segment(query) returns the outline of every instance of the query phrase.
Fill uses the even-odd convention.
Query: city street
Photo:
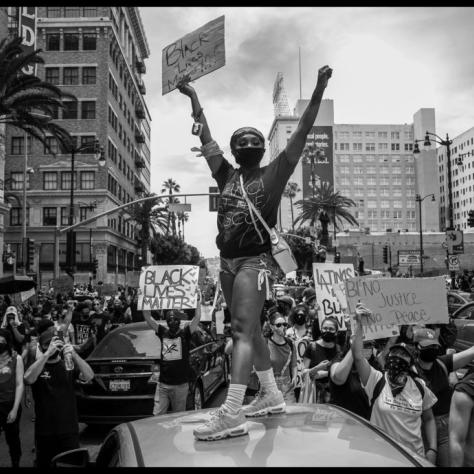
[[[34,467],[34,423],[31,421],[34,414],[33,406],[29,408],[23,408],[21,421],[20,436],[22,443],[22,449],[23,453],[19,467]],[[103,440],[111,428],[111,426],[100,425],[90,426],[81,423],[79,426],[81,447],[88,448],[91,458],[94,459]],[[10,458],[8,453],[8,449],[3,432],[0,436],[0,468],[10,467]],[[206,408],[218,407],[223,403],[227,389],[223,387],[218,389],[206,405]]]

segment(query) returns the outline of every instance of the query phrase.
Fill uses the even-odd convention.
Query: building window
[[[381,150],[388,150],[388,143],[379,143],[378,145],[378,149]]]
[[[98,8],[96,7],[84,7],[83,17],[97,17],[98,15]]]
[[[353,143],[353,151],[362,151],[362,143]]]
[[[51,84],[55,85],[59,85],[60,83],[59,73],[60,69],[55,67],[47,67],[49,68],[45,68],[45,81]]]
[[[43,175],[43,189],[46,190],[56,190],[57,188],[57,172],[44,172]]]
[[[351,144],[347,143],[340,143],[340,151],[349,151],[349,145]]]
[[[365,146],[366,151],[375,151],[375,143],[366,143],[366,148]]]
[[[60,49],[60,34],[58,33],[48,33],[46,36],[46,50],[49,51],[59,51]]]
[[[391,138],[392,140],[396,139],[396,140],[400,139],[400,133],[398,132],[392,131],[391,134]]]
[[[70,18],[76,18],[81,16],[81,8],[79,7],[65,7],[65,17]]]
[[[413,144],[411,143],[405,143],[404,146],[405,151],[412,151],[413,149]]]
[[[43,210],[43,226],[56,226],[57,224],[57,208],[53,207],[44,207]]]
[[[64,107],[62,113],[62,118],[65,119],[77,119],[78,115],[78,102],[76,101],[64,101],[63,103]]]
[[[373,131],[366,131],[365,133],[365,137],[368,138],[375,138],[375,132]]]
[[[83,67],[82,70],[82,83],[83,85],[90,84],[96,84],[96,67]]]
[[[64,50],[67,51],[78,51],[79,49],[79,34],[77,33],[65,33],[64,36]]]
[[[362,132],[360,131],[353,131],[353,134],[352,134],[354,138],[362,138]]]
[[[80,174],[80,189],[94,189],[95,187],[95,172],[91,171],[82,171]]]
[[[399,151],[400,149],[400,144],[398,143],[392,143],[391,146],[391,150],[394,151]]]
[[[70,190],[71,188],[71,172],[69,171],[65,171],[61,172],[61,189],[64,190]],[[74,189],[78,188],[77,187],[76,178],[74,181]]]
[[[63,84],[66,85],[78,85],[79,83],[79,68],[77,67],[64,67],[63,72]]]
[[[85,207],[80,207],[80,221],[86,220],[88,217],[88,212],[89,208]]]
[[[24,137],[12,137],[11,140],[11,154],[14,155],[20,155],[24,153]]]
[[[23,172],[11,172],[10,177],[11,178],[10,187],[11,190],[22,190],[23,188],[23,179],[24,175]]]
[[[107,249],[107,268],[108,272],[115,272],[116,270],[117,249],[117,247],[112,245],[109,245]]]
[[[50,18],[60,18],[62,15],[62,7],[47,7],[46,14],[47,17]]]
[[[386,200],[382,200],[381,203],[381,207],[384,208],[389,208],[390,206],[390,202]]]
[[[396,208],[402,208],[402,202],[398,200],[394,200],[396,201],[393,201],[393,207]]]
[[[397,166],[396,167],[392,167],[392,173],[395,174],[401,174],[401,168]]]
[[[385,131],[379,131],[378,134],[378,138],[386,139],[387,137],[387,132]]]
[[[81,136],[80,147],[82,149],[81,153],[84,154],[88,154],[93,153],[95,145],[95,138],[94,134],[89,136]]]
[[[23,224],[23,220],[22,216],[23,214],[22,210],[23,211],[21,207],[12,207],[10,211],[10,226],[19,226]],[[29,226],[29,208],[27,208],[26,211],[27,220],[26,225]]]
[[[96,50],[97,37],[96,33],[91,32],[89,33],[83,33],[83,50]]]
[[[60,225],[63,226],[67,226],[69,223],[69,208],[67,207],[61,207]]]
[[[96,101],[82,101],[81,104],[81,113],[82,111],[81,118],[84,119],[95,119],[96,117]]]

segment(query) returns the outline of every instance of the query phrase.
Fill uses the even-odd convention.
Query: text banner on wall
[[[197,307],[197,294],[199,267],[188,265],[161,265],[159,266],[153,266],[143,267],[139,278],[138,301],[138,310],[184,309],[192,309]]]
[[[340,302],[334,290],[333,285],[336,285],[348,279],[352,279],[355,276],[353,264],[316,263],[313,263],[313,273],[316,296],[316,300],[319,305],[318,317],[320,325],[325,318],[331,316],[336,318],[339,324],[339,329],[346,330],[344,319],[344,309],[345,304]]]
[[[22,39],[21,47],[24,53],[28,54],[32,52],[36,49],[36,7],[32,6],[25,7],[19,7],[19,30],[18,34]],[[22,69],[22,72],[27,75],[36,75],[36,63]]]
[[[345,281],[348,309],[351,313],[355,312],[356,306],[359,301],[373,313],[372,318],[374,323],[383,324],[411,325],[416,324],[445,324],[449,322],[445,276],[439,277],[409,279],[405,278],[382,278],[378,279],[362,278],[353,278]]]
[[[330,126],[313,126],[307,137],[306,146],[313,146],[320,152],[314,158],[314,176],[315,186],[319,187],[323,182],[333,186],[334,184],[333,157],[333,128]],[[307,199],[312,197],[312,171],[311,158],[304,156],[302,162],[303,199]]]
[[[183,76],[189,75],[190,80],[194,80],[207,74],[225,65],[225,16],[221,16],[165,47],[162,52],[162,95],[176,89],[176,85]]]

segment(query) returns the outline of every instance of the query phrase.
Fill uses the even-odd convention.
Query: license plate
[[[111,380],[109,383],[109,387],[110,391],[126,391],[130,390],[130,380]]]

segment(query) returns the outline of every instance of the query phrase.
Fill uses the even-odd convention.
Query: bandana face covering
[[[400,393],[403,389],[406,383],[408,377],[409,369],[409,363],[403,359],[399,357],[395,356],[388,356],[386,361],[385,368],[387,372],[388,378],[391,385],[392,393],[395,396]]]

